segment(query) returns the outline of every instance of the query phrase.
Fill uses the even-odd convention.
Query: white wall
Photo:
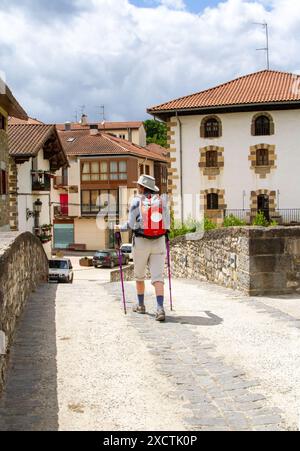
[[[274,111],[268,112],[273,116],[275,127],[275,134],[271,136],[256,137],[251,135],[251,127],[252,119],[256,112],[219,114],[222,124],[223,133],[221,138],[213,139],[206,139],[200,138],[200,123],[205,116],[188,116],[180,117],[182,124],[183,161],[183,194],[199,195],[200,191],[211,188],[225,189],[225,199],[228,209],[243,209],[243,191],[246,190],[245,208],[250,208],[250,199],[251,191],[261,189],[280,191],[280,209],[300,208],[300,188],[299,181],[300,159],[300,110],[292,110],[290,111]],[[250,147],[257,144],[268,144],[276,146],[275,152],[277,156],[276,169],[272,169],[266,179],[261,179],[251,168],[251,164],[248,158],[250,154]],[[216,180],[209,181],[207,176],[203,176],[198,165],[200,160],[200,148],[210,145],[224,147],[225,166]],[[171,129],[175,132],[175,141],[176,153],[171,155],[178,160],[171,166],[177,169],[180,176],[179,125]],[[180,180],[176,180],[177,189],[173,194],[180,193]],[[185,207],[185,217],[191,212]],[[175,116],[170,122],[177,122]],[[179,212],[175,215],[179,218]]]
[[[30,218],[26,221],[26,209],[33,211],[34,203],[39,198],[43,204],[39,222],[42,225],[51,223],[49,204],[49,193],[44,191],[32,193],[32,180],[31,176],[32,164],[32,159],[29,161],[21,165],[17,165],[18,173],[18,213],[19,231],[24,232],[28,231],[32,233],[34,225],[34,219]],[[41,151],[38,156],[38,170],[49,171],[49,161],[43,159],[43,152]]]

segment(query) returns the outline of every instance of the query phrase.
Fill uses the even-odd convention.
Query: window
[[[7,195],[8,193],[8,182],[7,173],[5,170],[1,169],[0,172],[0,195]]]
[[[81,166],[81,178],[82,182],[100,182],[110,181],[127,180],[127,161],[93,161],[91,162],[83,162]]]
[[[140,165],[140,175],[144,175],[144,165]]]
[[[218,167],[218,152],[216,151],[207,151],[206,154],[206,167],[209,168],[214,168]]]
[[[263,115],[260,115],[255,121],[255,136],[266,136],[271,134],[271,126],[270,120],[267,116]]]
[[[207,195],[207,209],[210,210],[218,210],[219,208],[219,198],[218,194],[212,193],[211,193]]]
[[[117,215],[119,211],[118,190],[82,190],[81,197],[81,206],[82,214],[87,214],[96,215],[102,210],[104,215],[110,214]]]
[[[125,134],[121,134],[120,133],[119,138],[125,140],[126,139],[126,135]]]
[[[269,153],[268,149],[258,149],[256,153],[256,165],[259,166],[269,166]]]
[[[145,173],[146,175],[150,175],[150,167],[151,166],[147,165],[145,167]]]
[[[2,130],[6,130],[6,121],[5,117],[1,114],[0,115],[0,129]]]
[[[220,129],[218,120],[214,118],[209,118],[205,123],[205,138],[221,137],[220,136]]]

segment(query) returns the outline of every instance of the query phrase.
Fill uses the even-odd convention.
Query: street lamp
[[[37,199],[36,203],[35,201],[34,204],[34,210],[35,216],[39,216],[42,210],[42,205],[43,205],[40,199]]]

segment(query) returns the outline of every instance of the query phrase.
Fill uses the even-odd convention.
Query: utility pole
[[[266,37],[266,47],[257,49],[255,50],[259,51],[265,51],[266,53],[267,65],[267,69],[270,70],[270,64],[269,47],[269,30],[267,21],[262,23],[254,23],[255,25],[259,25],[263,27],[265,31]]]

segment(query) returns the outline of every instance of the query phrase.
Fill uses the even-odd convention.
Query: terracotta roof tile
[[[151,143],[147,145],[146,148],[150,151],[158,154],[167,157],[168,153],[168,150],[166,148],[159,145],[155,143]]]
[[[105,131],[132,129],[139,129],[143,124],[143,122],[139,121],[140,122],[136,121],[137,122],[105,122],[105,126],[100,123],[92,123],[87,125],[83,125],[78,123],[71,123],[71,130],[86,130],[90,128],[90,125],[98,125],[99,130],[107,130]],[[65,130],[65,124],[57,124],[57,129],[61,131]]]
[[[75,131],[58,131],[63,145],[68,156],[75,155],[120,155],[132,155],[143,158],[148,158],[152,160],[167,161],[165,157],[140,146],[134,144],[126,140],[121,139],[107,133],[99,133],[96,135],[91,135],[89,130],[79,130]]]
[[[203,109],[205,108],[257,104],[289,102],[300,102],[300,76],[289,73],[265,70],[244,76],[210,89],[171,101],[148,109],[149,113],[165,112],[175,110]]]
[[[31,124],[20,124],[18,125],[8,125],[8,136],[9,154],[13,157],[23,156],[30,157],[36,156],[46,142],[52,135],[56,135],[59,142],[59,147],[65,161],[67,163],[68,161],[55,126],[56,125],[37,124],[39,125]]]
[[[28,120],[19,119],[14,117],[9,117],[8,121],[8,125],[19,125],[23,124],[24,125],[28,124],[35,125],[40,125],[44,123],[36,119],[32,118],[29,117]]]

